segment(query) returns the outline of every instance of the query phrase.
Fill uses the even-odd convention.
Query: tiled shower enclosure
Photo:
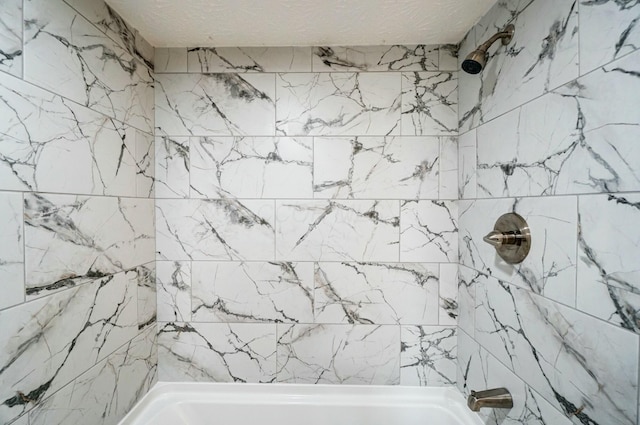
[[[486,424],[583,424],[638,425],[639,289],[638,278],[640,179],[639,116],[640,80],[640,4],[636,1],[548,0],[499,0],[458,45],[171,48],[155,48],[101,0],[3,0],[0,5],[0,384],[0,423],[23,425],[115,424],[156,381],[188,381],[456,386],[463,392],[506,385],[516,398],[512,411],[483,413]],[[519,266],[506,266],[482,240],[500,214],[514,210],[527,218],[534,234],[531,255]],[[509,22],[517,29],[511,45],[495,47],[482,75],[457,72],[464,56]]]

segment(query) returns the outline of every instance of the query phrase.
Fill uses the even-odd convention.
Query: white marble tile
[[[119,201],[120,209],[124,211],[124,215],[128,220],[130,228],[135,231],[134,250],[134,255],[129,258],[125,263],[132,263],[136,265],[141,265],[146,264],[155,260],[156,237],[156,233],[154,217],[155,211],[155,199],[133,199],[121,198]]]
[[[0,311],[0,344],[3,348],[0,355],[0,422],[5,423],[29,410],[135,336],[137,332],[137,317],[136,286],[123,272],[103,279],[5,310]]]
[[[583,75],[597,67],[604,65],[633,51],[640,47],[640,26],[638,16],[640,16],[640,3],[633,1],[601,1],[579,0],[580,73]]]
[[[351,138],[339,137],[315,137],[314,142],[314,197],[320,198],[411,199],[438,198],[438,188],[441,159],[439,151],[439,139],[435,137],[355,137]]]
[[[191,321],[192,276],[191,271],[191,262],[187,261],[156,261],[157,316],[157,320],[161,322],[178,321]]]
[[[152,262],[139,266],[127,272],[128,277],[137,285],[137,293],[138,331],[150,327],[154,328],[154,334],[156,329],[157,307],[156,278],[156,262]]]
[[[457,326],[469,335],[473,336],[475,331],[475,299],[476,287],[479,281],[487,278],[477,271],[467,267],[460,265],[458,271],[458,279],[457,310],[458,314],[457,321]]]
[[[164,136],[155,138],[155,192],[157,198],[188,198],[190,190],[190,146],[189,137],[173,137]]]
[[[317,46],[313,48],[313,72],[344,71],[362,72],[367,71],[429,71],[438,70],[439,58],[439,45],[394,45],[392,46],[349,46],[345,47],[333,46]]]
[[[453,262],[457,260],[458,252],[458,208],[455,201],[403,201],[401,205],[400,220],[400,261],[425,262]]]
[[[80,376],[39,405],[29,413],[30,425],[63,425],[77,423],[108,425],[115,425],[128,413],[135,404],[155,383],[157,364],[157,352],[156,329],[152,328],[141,334]]]
[[[196,135],[274,135],[275,100],[274,74],[230,74],[157,74],[155,86],[155,108],[156,135],[183,136]]]
[[[575,310],[563,306],[525,290],[496,280],[491,279],[476,288],[476,338],[480,344],[506,365],[557,408],[569,415],[573,414],[579,423],[635,424],[637,417],[638,359],[638,336]]]
[[[23,39],[22,24],[22,0],[4,0],[2,6],[0,13],[0,70],[9,73],[18,77],[22,77],[22,43]]]
[[[460,225],[459,242],[461,263],[487,274],[514,284],[570,306],[575,306],[576,276],[577,202],[576,197],[548,197],[540,198],[498,199],[471,201],[462,201],[459,206],[460,216]],[[503,214],[514,211],[526,219],[531,230],[532,238],[530,253],[522,263],[510,266],[499,257],[492,246],[481,239],[494,228],[495,221]]]
[[[458,141],[458,199],[464,199],[475,198],[477,193],[476,189],[477,185],[477,157],[476,134],[476,130],[474,129],[459,136]]]
[[[568,425],[572,424],[571,420],[545,400],[542,396],[526,384],[506,367],[462,331],[458,335],[458,356],[460,360],[458,370],[458,388],[467,396],[471,390],[480,390],[503,387],[507,388],[512,395],[514,406],[510,409],[484,409],[479,412],[483,424],[490,425]]]
[[[242,382],[274,382],[276,367],[276,324],[260,324],[186,323],[167,323],[160,325],[158,338],[159,380],[169,381]]]
[[[583,195],[579,200],[579,225],[578,244],[579,248],[577,268],[578,284],[578,295],[577,308],[595,315],[632,331],[640,334],[640,272],[637,265],[637,253],[640,246],[640,232],[635,224],[640,216],[640,194]]]
[[[278,324],[277,329],[277,382],[305,383],[388,385],[399,383],[400,326],[350,325],[290,325]]]
[[[31,299],[96,280],[108,279],[114,274],[153,260],[153,224],[149,218],[152,213],[153,200],[121,198],[25,194],[25,250],[26,296]]]
[[[148,132],[152,131],[153,127],[151,119],[153,108],[153,79],[148,68],[142,65],[125,50],[102,33],[74,10],[61,1],[37,0],[29,0],[24,3],[25,35],[24,58],[24,80],[34,83],[88,107]]]
[[[579,273],[576,304],[577,309],[609,322],[623,328],[628,329],[636,333],[640,333],[640,294],[621,289],[612,285],[603,285],[601,280],[595,280],[593,276],[583,276]]]
[[[457,72],[408,72],[402,73],[402,106],[401,135],[452,135],[458,133],[458,79]]]
[[[136,195],[136,176],[139,170],[135,158],[137,130],[13,77],[6,75],[0,82],[0,117],[0,185],[2,189],[132,196]]]
[[[153,70],[154,66],[154,49],[140,34],[137,30],[130,25],[114,10],[102,0],[63,0],[81,14],[96,27],[127,50],[130,54],[138,59],[151,69]]]
[[[286,73],[277,75],[276,86],[277,97],[276,128],[278,134],[291,136],[302,135],[392,135],[399,134],[401,93],[401,79],[399,73]]]
[[[311,47],[200,47],[188,49],[188,73],[219,73],[230,72],[234,73],[253,72],[311,72]]]
[[[244,259],[259,260],[274,260],[274,227],[275,217],[273,201],[253,200],[240,201],[227,199],[209,200],[187,199],[183,200],[156,200],[157,260],[240,260]]]
[[[636,77],[640,69],[640,51],[595,71],[478,128],[478,196],[486,197],[503,196],[526,196],[640,190],[640,172],[635,165],[640,159],[640,149],[634,141],[640,136],[640,126],[633,107],[640,93],[640,78]],[[613,103],[622,107],[612,109]]]
[[[400,385],[435,386],[453,386],[456,382],[456,346],[457,340],[455,327],[431,326],[401,326]]]
[[[335,323],[368,324],[437,324],[439,312],[438,301],[439,270],[436,264],[388,263],[317,263],[315,273],[315,323]]]
[[[438,199],[458,199],[458,137],[440,137],[439,172],[439,195]]]
[[[443,71],[458,71],[458,45],[454,44],[439,45],[439,63],[438,70]]]
[[[313,263],[263,262],[196,262],[192,266],[192,276],[193,296],[192,301],[193,321],[202,322],[267,322],[290,323],[312,323],[314,319],[313,310],[314,297],[313,290]]]
[[[439,265],[440,270],[439,283],[439,319],[438,323],[441,325],[453,326],[457,325],[459,313],[458,300],[458,271],[459,267],[458,264],[448,263],[443,263]]]
[[[311,137],[204,137],[191,139],[191,197],[217,198],[227,196],[241,198],[312,198],[313,144]]]
[[[460,131],[467,131],[480,123],[488,121],[553,89],[576,78],[578,74],[578,13],[577,0],[538,0],[536,1],[500,1],[480,21],[475,28],[473,37],[468,37],[463,41],[459,58],[460,64],[464,59],[466,54],[511,22],[516,26],[513,39],[507,47],[497,43],[489,50],[490,57],[482,73],[478,75],[461,74],[460,91],[464,95],[460,97]]]
[[[154,71],[156,74],[161,73],[172,73],[187,72],[187,48],[161,48],[155,47],[154,66]]]
[[[358,261],[398,261],[399,225],[399,206],[397,201],[366,201],[362,200],[332,201],[295,201],[276,201],[276,244],[277,258],[289,261],[329,261],[333,260]]]
[[[21,303],[25,300],[24,268],[23,235],[23,201],[22,194],[16,193],[0,192],[0,222],[2,226],[0,232],[0,278],[1,286],[0,309]]]
[[[153,135],[140,131],[136,130],[135,151],[136,173],[136,197],[142,197],[155,198],[155,145]]]

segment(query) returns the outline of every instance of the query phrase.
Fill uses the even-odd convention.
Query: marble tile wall
[[[516,25],[515,37],[509,46],[490,49],[491,58],[482,74],[474,76],[460,73],[458,203],[459,219],[458,348],[457,385],[462,391],[506,385],[516,397],[513,410],[485,414],[486,424],[581,424],[638,425],[638,383],[640,295],[637,262],[640,244],[640,153],[637,143],[640,133],[640,117],[637,106],[640,93],[640,67],[639,34],[640,6],[639,2],[571,0],[501,0],[472,28],[460,45],[460,60],[477,45],[508,23]],[[530,256],[518,266],[507,266],[482,239],[500,214],[515,210],[529,221],[533,238]]]
[[[0,219],[3,225],[0,235],[0,402],[0,423],[61,424],[74,423],[115,424],[156,380],[157,358],[154,197],[153,76],[153,50],[102,1],[8,0],[0,8]]]
[[[270,382],[356,384],[455,385],[456,368],[457,267],[457,70],[456,49],[451,46],[376,46],[370,47],[301,47],[156,49],[156,213],[159,380],[175,381]]]

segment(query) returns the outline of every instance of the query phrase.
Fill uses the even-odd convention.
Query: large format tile
[[[437,264],[383,263],[335,263],[317,263],[315,273],[315,322],[320,323],[385,324],[437,324],[439,315],[438,304],[439,271]]]
[[[356,137],[350,138],[330,137],[315,137],[314,142],[314,197],[319,198],[410,199],[438,198],[441,157],[439,150],[440,140],[436,137]]]
[[[267,322],[290,323],[310,323],[314,322],[313,263],[263,262],[207,262],[195,261],[192,266],[193,297],[192,301],[193,321],[200,322]]]
[[[399,326],[349,325],[290,325],[278,324],[277,329],[277,381],[295,383],[363,384],[374,385],[399,383],[400,332]]]
[[[217,198],[227,196],[241,198],[312,198],[313,149],[311,137],[201,137],[191,139],[191,197]]]
[[[436,386],[451,386],[456,384],[456,346],[457,340],[455,327],[429,326],[401,326],[401,346],[400,385]]]
[[[153,90],[153,79],[148,68],[140,63],[125,50],[102,33],[74,10],[60,0],[29,0],[24,3],[25,34],[24,57],[24,80],[34,83],[88,107],[148,132],[152,132]]]
[[[636,52],[555,90],[478,128],[477,165],[478,196],[485,197],[546,195],[640,190],[640,172],[635,165],[640,161],[640,149],[635,142],[640,136],[640,126],[633,106],[640,95],[640,52]],[[620,107],[612,108],[613,103]]]
[[[401,206],[400,219],[401,226],[400,233],[400,257],[401,261],[421,262],[425,261],[434,262],[455,262],[458,254],[458,208],[455,201],[433,201],[403,201]]]
[[[156,381],[157,357],[157,340],[155,327],[145,331],[123,346],[107,358],[100,362],[39,405],[29,413],[30,425],[64,425],[74,423],[89,423],[98,425],[116,425],[131,410],[139,399],[146,394]]]
[[[402,135],[446,135],[458,133],[458,77],[457,72],[415,72],[402,74]]]
[[[578,236],[579,252],[577,267],[578,284],[577,307],[582,310],[629,330],[640,333],[640,273],[637,263],[637,253],[640,246],[640,231],[635,224],[640,218],[640,194],[585,195],[579,198],[579,232]]]
[[[157,74],[156,79],[155,92],[156,134],[173,136],[224,135],[250,135],[263,136],[274,135],[275,100],[274,74],[219,74]]]
[[[244,382],[274,382],[276,367],[276,324],[247,324],[201,323],[174,323],[160,324],[158,339],[159,380],[164,381]]]
[[[576,277],[577,201],[576,197],[548,197],[543,198],[494,199],[460,202],[460,232],[459,236],[460,262],[464,265],[509,282],[570,306],[575,306]],[[517,212],[528,222],[531,232],[532,242],[530,251],[526,259],[518,264],[510,265],[503,261],[492,246],[481,239],[494,228],[495,221],[502,215],[509,212]]]
[[[0,233],[0,278],[1,286],[0,309],[8,307],[23,302],[25,298],[23,236],[23,203],[22,194],[15,193],[0,192],[0,222],[2,226]]]
[[[214,73],[233,72],[237,73],[250,72],[311,72],[311,47],[199,47],[188,49],[188,73]]]
[[[149,217],[152,212],[153,201],[146,199],[27,194],[25,198],[25,267],[27,299],[38,297],[96,280],[109,279],[112,275],[153,260],[153,224]]]
[[[9,73],[18,77],[22,77],[22,42],[23,38],[22,27],[22,0],[5,0],[2,5],[2,9],[0,12],[0,70]]]
[[[136,336],[138,325],[137,318],[136,285],[122,272],[104,279],[64,291],[0,312],[0,345],[4,348],[0,353],[0,422],[6,423],[39,403],[128,341]]]
[[[438,70],[440,46],[436,45],[429,46],[425,45],[395,45],[391,46],[351,46],[347,47],[329,46],[317,46],[313,48],[313,72],[332,71],[351,71],[355,72],[374,71],[429,71]]]
[[[640,26],[638,16],[640,16],[640,3],[633,1],[603,1],[579,0],[580,71],[582,75],[599,66],[604,65],[637,49],[640,45]]]
[[[228,259],[274,260],[274,201],[251,200],[241,201],[226,199],[215,200],[180,199],[176,200],[156,200],[157,260],[220,260]]]
[[[0,82],[0,183],[1,189],[131,196],[136,196],[136,177],[141,171],[136,160],[136,140],[140,132],[131,127],[13,77],[5,76]]]
[[[506,283],[491,279],[476,287],[476,339],[485,348],[513,371],[552,404],[579,423],[635,424],[637,417],[638,370],[638,336],[592,317]]]
[[[276,201],[277,222],[276,241],[278,259],[293,261],[330,261],[334,260],[375,261],[398,261],[399,225],[398,201],[366,201],[362,200],[332,201]]]
[[[276,127],[278,134],[291,136],[302,135],[386,135],[399,134],[401,89],[400,73],[286,73],[277,75],[276,85],[277,97]]]
[[[535,98],[552,89],[578,77],[578,8],[576,0],[537,0],[533,1],[500,1],[486,14],[474,28],[472,36],[466,37],[461,46],[459,59],[460,63],[468,53],[510,22],[516,26],[513,39],[508,46],[502,46],[498,41],[489,51],[490,57],[482,74],[472,75],[460,72],[461,95],[460,100],[460,130],[466,131],[477,126]]]

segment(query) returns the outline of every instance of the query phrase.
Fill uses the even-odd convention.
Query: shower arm
[[[486,41],[479,46],[476,50],[483,51],[487,52],[493,43],[499,39],[502,39],[502,44],[505,45],[509,44],[512,39],[515,29],[513,25],[509,25],[502,31],[495,34]]]

